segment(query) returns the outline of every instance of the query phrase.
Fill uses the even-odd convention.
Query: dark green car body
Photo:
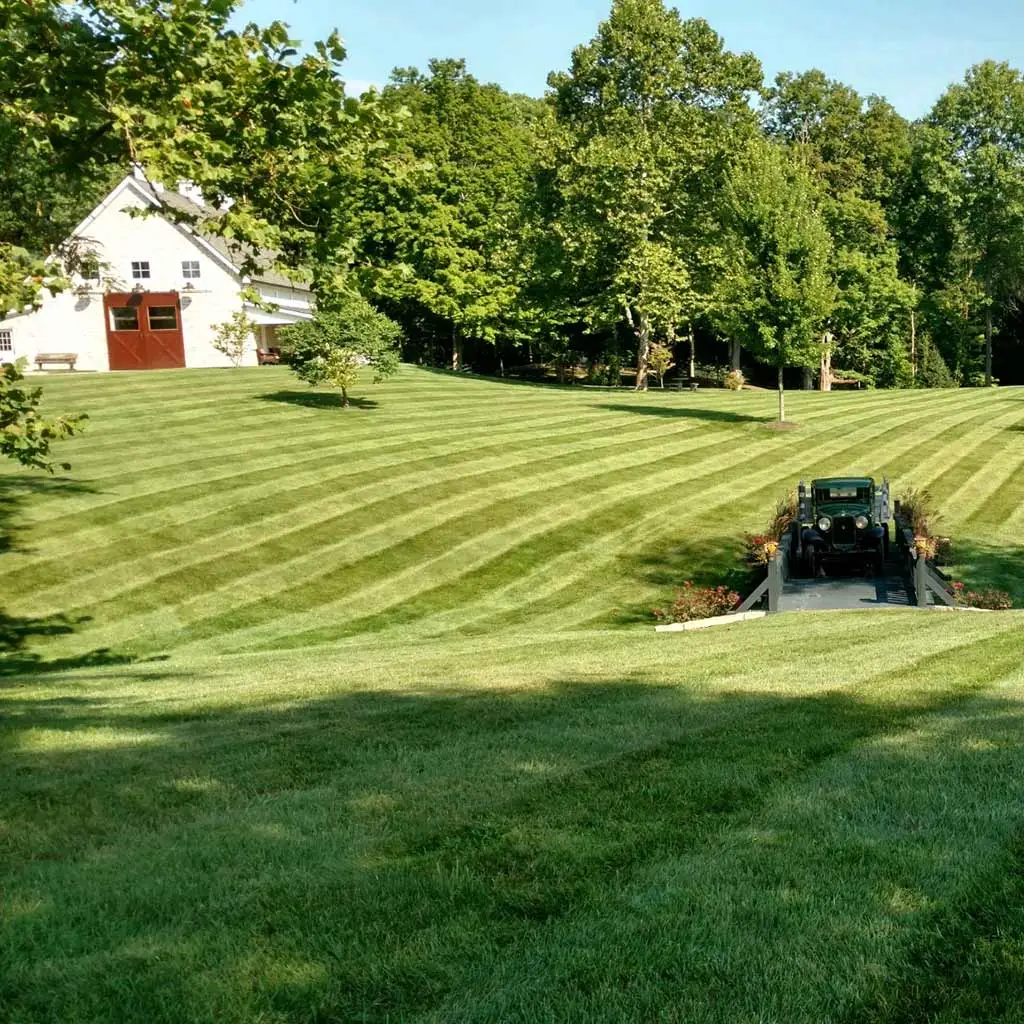
[[[800,483],[797,535],[800,559],[808,575],[822,575],[827,568],[837,563],[869,565],[880,573],[888,553],[889,527],[889,485],[887,479],[878,485],[871,477],[837,477],[812,480],[810,487]]]

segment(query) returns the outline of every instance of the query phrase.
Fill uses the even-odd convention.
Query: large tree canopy
[[[308,272],[322,291],[338,287],[359,246],[352,183],[392,142],[394,125],[372,93],[362,101],[346,96],[339,65],[346,54],[336,34],[300,57],[283,23],[234,30],[229,26],[240,0],[82,0],[71,7],[57,0],[7,5],[0,19],[0,153],[27,153],[23,167],[4,171],[12,185],[6,203],[27,197],[33,206],[28,228],[0,210],[0,301],[5,310],[24,306],[25,288],[12,289],[7,282],[18,277],[13,245],[41,250],[56,243],[72,218],[59,213],[107,186],[114,168],[123,173],[131,162],[142,167],[156,181],[194,183],[223,214],[207,226],[235,244],[239,261],[249,269],[258,252],[275,252],[285,264]],[[61,215],[47,218],[50,205]]]
[[[761,86],[761,67],[753,56],[726,52],[722,41],[703,20],[682,21],[677,11],[666,9],[660,0],[615,0],[610,15],[591,42],[574,50],[570,71],[549,78],[559,131],[552,166],[552,227],[560,245],[565,283],[573,290],[581,318],[595,326],[625,319],[637,341],[637,388],[646,387],[648,351],[654,336],[671,336],[678,325],[699,315],[708,301],[716,235],[711,198],[720,186],[729,155],[755,127],[747,95]]]
[[[734,207],[740,177],[763,198],[783,179],[800,186],[790,203],[808,203],[827,241],[822,269],[831,298],[817,343],[821,386],[829,387],[831,362],[882,386],[914,384],[926,352],[930,378],[976,383],[1024,371],[1016,337],[1024,279],[1024,75],[1004,63],[980,63],[941,97],[928,117],[910,125],[880,96],[865,95],[817,70],[781,73],[768,88],[753,55],[731,53],[705,20],[686,20],[661,0],[615,0],[592,40],[574,49],[567,71],[551,74],[545,99],[518,96],[477,80],[459,58],[432,59],[425,70],[396,68],[386,88],[355,98],[345,92],[339,36],[300,48],[283,23],[236,28],[241,0],[35,0],[0,8],[0,307],[21,310],[64,285],[82,246],[43,262],[85,212],[133,162],[157,181],[192,181],[222,213],[205,227],[223,234],[246,269],[268,257],[310,278],[326,304],[358,289],[403,325],[407,357],[449,364],[498,366],[513,348],[554,358],[560,369],[586,354],[593,378],[616,380],[626,347],[635,353],[637,387],[645,387],[650,345],[699,337],[733,345],[752,333],[736,309],[766,309],[768,335],[780,324],[783,288],[769,287]]]

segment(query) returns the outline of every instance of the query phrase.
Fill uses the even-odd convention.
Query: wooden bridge
[[[790,572],[791,550],[791,534],[784,535],[776,555],[768,562],[766,578],[738,608],[737,613],[747,612],[766,602],[769,613],[836,610],[878,610],[890,608],[957,606],[949,582],[926,558],[917,553],[912,531],[898,518],[894,523],[896,537],[884,575],[872,577],[838,577],[807,579],[793,577]]]

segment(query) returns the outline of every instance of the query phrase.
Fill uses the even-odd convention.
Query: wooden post
[[[769,613],[775,613],[779,611],[782,593],[782,568],[780,556],[775,556],[768,562],[768,607]]]
[[[927,565],[925,557],[919,553],[915,554],[914,569],[914,584],[916,603],[918,607],[928,607]]]

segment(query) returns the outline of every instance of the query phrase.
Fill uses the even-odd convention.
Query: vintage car
[[[799,487],[798,521],[794,525],[794,538],[798,562],[809,577],[824,575],[837,568],[872,569],[877,575],[883,572],[889,549],[890,500],[888,479],[879,484],[867,477],[814,479],[809,487],[802,481]]]

